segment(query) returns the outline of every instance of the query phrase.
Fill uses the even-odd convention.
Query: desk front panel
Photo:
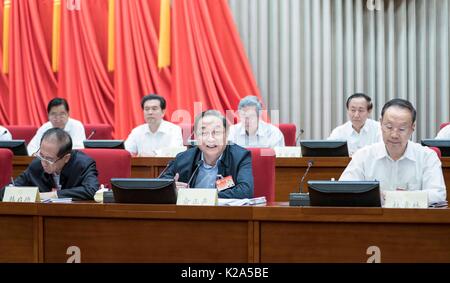
[[[24,263],[38,262],[38,243],[37,232],[38,226],[37,221],[38,221],[37,217],[29,216],[20,216],[0,215],[0,262],[4,263],[7,262],[26,262]]]

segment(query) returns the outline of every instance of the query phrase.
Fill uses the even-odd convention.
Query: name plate
[[[300,147],[292,146],[287,146],[285,147],[276,147],[274,148],[276,155],[276,157],[284,157],[297,158],[301,157],[301,149]]]
[[[385,203],[384,207],[389,208],[428,208],[428,195],[426,191],[385,191]]]
[[[189,188],[187,189],[179,189],[177,199],[177,205],[207,205],[212,206],[217,205],[218,199],[218,194],[216,189],[204,188],[205,189],[197,188]]]
[[[3,198],[3,202],[40,202],[40,196],[38,187],[24,187],[6,186]]]

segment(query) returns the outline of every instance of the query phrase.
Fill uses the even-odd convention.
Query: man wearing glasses
[[[426,190],[428,194],[428,198],[429,204],[441,202],[446,200],[446,189],[441,167],[441,163],[436,153],[432,150],[417,143],[410,141],[411,136],[415,128],[416,111],[412,104],[406,100],[397,98],[389,101],[383,106],[380,121],[383,141],[372,145],[367,146],[359,150],[352,156],[352,160],[347,167],[341,176],[339,180],[348,181],[377,180],[380,181],[380,189],[384,197],[384,191],[391,190],[407,191],[420,190]]]
[[[46,131],[51,128],[59,128],[63,129],[68,132],[72,139],[74,149],[84,148],[83,141],[86,139],[84,126],[80,121],[73,119],[69,117],[69,107],[68,103],[65,99],[61,98],[54,98],[49,102],[47,107],[48,117],[49,121],[44,124],[37,130],[36,134],[33,138],[28,145],[27,149],[29,156],[36,152],[39,148],[39,144],[44,133]]]
[[[226,119],[221,113],[215,110],[209,110],[202,113],[196,117],[194,125],[194,131],[195,137],[198,142],[198,146],[190,149],[177,155],[175,160],[170,163],[161,178],[174,178],[177,183],[177,188],[206,188],[217,189],[219,198],[253,198],[253,180],[251,155],[249,151],[237,145],[227,145],[228,128]]]
[[[35,186],[39,187],[41,199],[56,198],[71,198],[74,200],[92,200],[99,186],[97,176],[98,174],[95,161],[81,151],[72,151],[72,140],[69,134],[65,131],[59,128],[51,128],[44,133],[42,137],[39,150],[34,154],[35,158],[24,172],[14,180],[14,186]]]

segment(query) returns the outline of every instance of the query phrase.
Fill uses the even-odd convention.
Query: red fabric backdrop
[[[198,111],[212,108],[220,110],[236,109],[239,99],[249,94],[260,95],[257,87],[226,0],[172,0],[172,67],[161,70],[157,70],[157,52],[159,25],[159,1],[115,0],[115,71],[109,74],[106,69],[107,51],[107,30],[108,0],[81,1],[81,9],[72,11],[65,9],[65,1],[61,1],[61,30],[60,69],[56,74],[51,71],[52,22],[53,0],[36,0],[32,1],[12,0],[11,12],[10,71],[8,75],[0,75],[0,124],[30,124],[39,126],[46,121],[46,104],[52,98],[58,96],[67,98],[71,107],[71,116],[85,123],[106,123],[115,126],[115,138],[125,138],[133,127],[144,122],[139,101],[144,94],[158,93],[168,100],[166,119],[176,122],[190,122]],[[3,18],[3,1],[0,1],[0,26]],[[201,106],[193,106],[197,101]],[[2,55],[0,44],[0,60]]]

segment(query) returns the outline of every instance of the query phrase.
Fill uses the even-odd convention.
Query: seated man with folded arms
[[[80,121],[73,119],[69,117],[69,106],[67,101],[63,98],[53,98],[48,104],[47,109],[48,117],[49,121],[42,125],[37,131],[35,135],[30,142],[27,147],[28,153],[31,157],[39,148],[41,139],[43,135],[48,129],[53,128],[60,128],[68,132],[72,139],[74,149],[84,148],[83,141],[86,139],[84,126]]]
[[[350,156],[359,149],[365,146],[381,141],[381,131],[379,122],[368,118],[370,116],[373,106],[370,97],[362,93],[355,93],[348,98],[346,102],[347,114],[349,119],[346,123],[335,128],[327,139],[330,140],[346,140]]]
[[[237,145],[227,145],[228,128],[226,119],[221,113],[215,110],[209,110],[202,113],[195,118],[194,131],[195,137],[199,145],[177,155],[175,159],[168,166],[161,178],[174,178],[177,182],[177,188],[211,188],[220,190],[218,194],[219,198],[252,198],[254,186],[253,182],[251,152]],[[216,181],[221,178],[226,178],[231,180],[227,187],[216,188]]]
[[[229,140],[234,143],[243,147],[256,147],[273,148],[277,146],[283,147],[285,144],[284,137],[281,131],[273,125],[265,122],[260,119],[262,107],[261,103],[256,96],[245,96],[240,102],[238,106],[238,114],[241,122],[230,127]]]
[[[339,180],[348,181],[352,181],[375,180],[380,181],[380,189],[384,199],[384,191],[393,190],[409,191],[418,190],[426,190],[428,194],[428,200],[429,204],[440,202],[446,200],[446,190],[440,161],[436,153],[429,148],[413,142],[409,140],[415,128],[416,110],[409,101],[397,98],[389,101],[383,106],[380,119],[382,132],[382,142],[376,143],[365,147],[357,151],[353,156],[351,161],[341,176]]]
[[[134,156],[156,156],[158,149],[173,147],[182,147],[183,145],[182,132],[180,127],[162,119],[164,117],[166,109],[166,101],[162,96],[151,94],[143,97],[141,101],[141,106],[146,123],[139,126],[133,129],[125,142],[125,149],[130,152]]]
[[[12,140],[12,136],[10,132],[4,127],[3,128],[0,124],[0,141],[7,141]]]
[[[36,159],[34,159],[25,171],[13,181],[15,186],[35,186],[39,187],[41,199],[54,198],[71,198],[74,200],[92,200],[99,186],[97,176],[98,174],[95,161],[81,151],[72,150],[72,140],[69,134],[65,131],[59,128],[51,128],[44,133],[41,140],[39,149],[35,155]]]
[[[450,124],[448,124],[439,131],[435,139],[441,139],[450,140]]]

